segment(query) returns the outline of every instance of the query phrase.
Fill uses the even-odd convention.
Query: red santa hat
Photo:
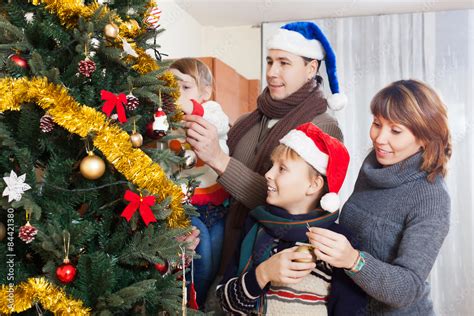
[[[164,116],[166,116],[166,114],[160,106],[157,111],[156,111],[154,115],[156,118]]]
[[[347,171],[350,159],[348,151],[341,142],[325,133],[312,123],[305,123],[292,130],[280,140],[280,143],[285,145],[294,150],[303,159],[320,173],[326,176],[329,190],[329,192],[322,197],[320,203],[323,209],[330,212],[336,212],[340,207],[340,201],[338,193],[344,181]]]

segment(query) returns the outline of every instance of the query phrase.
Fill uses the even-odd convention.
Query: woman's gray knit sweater
[[[358,241],[360,250],[368,254],[365,266],[352,279],[370,296],[367,313],[360,314],[377,315],[434,315],[433,306],[429,296],[430,289],[427,278],[449,229],[450,198],[443,178],[439,175],[433,183],[428,182],[426,172],[420,170],[423,154],[420,152],[397,164],[383,168],[377,161],[373,150],[362,165],[353,193],[344,206],[339,223],[347,228]]]

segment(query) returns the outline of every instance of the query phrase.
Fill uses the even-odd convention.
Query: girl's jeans
[[[201,216],[191,218],[192,224],[200,230],[200,242],[196,249],[197,254],[202,258],[194,260],[194,281],[199,308],[203,308],[209,288],[214,280],[220,263],[224,234],[225,220],[227,212],[227,203],[218,206],[210,205],[196,206],[197,210]]]

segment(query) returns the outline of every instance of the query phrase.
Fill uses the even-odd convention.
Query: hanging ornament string
[[[69,257],[70,239],[70,233],[67,231],[66,231],[63,233],[64,253],[65,256],[64,263],[69,263],[70,261],[68,255]]]
[[[189,285],[189,307],[192,309],[197,310],[199,309],[199,305],[197,303],[197,294],[195,289],[194,276],[194,255],[192,252],[191,257],[191,282]]]
[[[63,231],[64,254],[65,258],[60,266],[56,270],[56,275],[59,281],[66,284],[73,282],[75,278],[77,271],[76,267],[71,264],[69,259],[70,239],[70,233],[67,231]]]
[[[94,61],[89,58],[92,57],[92,54],[89,54],[89,47],[88,49],[90,38],[90,34],[87,36],[89,36],[86,42],[84,47],[84,51],[85,59],[80,61],[78,64],[78,71],[84,76],[88,78],[90,78],[92,74],[96,69],[96,65]]]
[[[181,244],[179,247],[181,251],[181,256],[182,276],[182,298],[183,296],[182,303],[182,315],[185,316],[187,315],[187,297],[186,278],[185,274],[186,266],[185,249]]]

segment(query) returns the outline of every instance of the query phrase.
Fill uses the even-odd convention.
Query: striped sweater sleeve
[[[255,269],[251,269],[239,277],[234,277],[222,284],[218,285],[216,292],[217,296],[224,311],[228,313],[240,315],[247,315],[256,311],[258,300],[263,291],[259,286],[256,277]]]

